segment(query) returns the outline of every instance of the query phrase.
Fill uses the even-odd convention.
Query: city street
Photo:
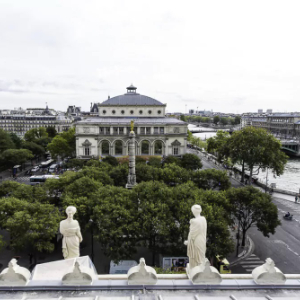
[[[273,197],[273,202],[278,208],[278,214],[282,224],[276,228],[276,231],[274,235],[271,234],[269,238],[264,236],[255,226],[248,231],[248,234],[254,243],[254,249],[252,255],[231,268],[233,273],[251,273],[254,268],[263,264],[268,256],[274,260],[275,264],[282,272],[290,274],[296,273],[300,275],[300,205],[293,202],[294,197],[277,193],[275,193]],[[209,161],[196,151],[189,149],[190,153],[198,154],[202,161],[203,169],[215,168],[225,170],[222,168],[217,166],[211,161]],[[284,220],[282,216],[289,212],[294,216],[292,221]],[[242,185],[236,180],[231,178],[232,187],[239,187]]]
[[[269,257],[273,259],[277,267],[284,273],[300,273],[300,205],[289,201],[278,198],[274,198],[273,202],[277,205],[278,209],[279,217],[283,225],[277,227],[275,234],[270,236],[270,238],[264,237],[261,232],[258,231],[256,227],[249,229],[249,235],[255,244],[253,253],[258,259],[243,260],[239,265],[232,267],[233,273],[250,273],[254,267],[259,265]],[[283,220],[283,215],[288,211],[294,216],[292,221]]]

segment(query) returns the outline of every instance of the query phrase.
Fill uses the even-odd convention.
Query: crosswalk
[[[24,182],[28,182],[30,181],[30,177],[28,176],[22,176],[18,177],[15,179],[11,177],[6,178],[2,181],[9,181]]]
[[[259,257],[254,254],[253,254],[246,259],[242,261],[240,265],[247,271],[245,272],[252,272],[256,267],[260,266],[265,263],[265,262],[260,259]]]

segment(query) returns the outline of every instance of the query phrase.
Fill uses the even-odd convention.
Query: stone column
[[[135,162],[135,132],[132,130],[129,135],[129,168],[128,181],[126,185],[126,188],[129,189],[133,188],[136,184]]]

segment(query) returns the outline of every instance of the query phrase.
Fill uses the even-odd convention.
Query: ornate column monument
[[[131,121],[131,130],[129,134],[129,168],[128,181],[126,185],[126,188],[130,189],[134,187],[136,184],[135,164],[135,138],[134,125],[134,121]]]
[[[60,222],[60,232],[63,236],[62,245],[62,250],[64,259],[75,258],[80,256],[79,249],[79,245],[81,241],[82,243],[82,237],[79,224],[78,221],[73,219],[73,216],[76,212],[76,207],[72,206],[68,206],[66,210],[66,214],[68,215],[68,218]]]

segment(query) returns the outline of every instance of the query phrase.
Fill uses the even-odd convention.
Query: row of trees
[[[71,128],[69,131],[58,134],[57,133],[54,127],[40,127],[31,129],[25,133],[23,140],[14,133],[8,133],[0,128],[0,165],[2,170],[12,167],[15,165],[21,165],[29,160],[43,156],[48,149],[54,158],[58,155],[64,157],[73,155],[75,151],[75,129]]]
[[[186,116],[182,115],[180,119],[186,122],[191,122],[208,123],[212,123],[216,125],[236,125],[240,124],[241,118],[240,116],[230,117],[221,117],[217,115],[213,117],[209,117],[193,116]]]
[[[242,166],[242,182],[244,182],[245,172],[247,169],[249,172],[249,183],[251,184],[253,175],[257,175],[261,169],[269,168],[277,176],[283,174],[285,165],[287,162],[287,157],[284,152],[281,151],[281,143],[272,134],[261,128],[250,127],[246,127],[239,131],[235,131],[231,136],[226,132],[218,131],[216,136],[207,140],[207,152],[214,153],[217,155],[219,161],[230,158],[233,164],[237,163]]]
[[[139,183],[132,191],[125,188],[128,168],[126,164],[116,165],[112,157],[103,162],[91,160],[78,172],[68,171],[58,179],[47,180],[44,186],[29,186],[13,182],[5,182],[0,185],[0,227],[9,231],[11,238],[10,246],[14,249],[22,249],[26,247],[32,252],[53,251],[55,243],[55,239],[59,222],[64,217],[64,210],[69,204],[78,207],[77,218],[83,231],[93,231],[105,254],[114,260],[129,259],[139,246],[145,246],[153,252],[153,265],[158,252],[164,255],[185,255],[186,249],[182,242],[188,237],[189,221],[192,217],[191,206],[196,203],[203,206],[203,214],[208,220],[208,233],[207,256],[212,259],[215,255],[227,256],[233,249],[233,244],[228,228],[235,222],[235,218],[242,209],[244,216],[241,220],[242,227],[245,232],[254,224],[266,236],[270,233],[274,233],[276,227],[279,223],[276,206],[272,203],[270,197],[253,188],[231,189],[229,180],[225,173],[217,170],[194,170],[180,166],[183,160],[175,162],[167,159],[163,165],[152,159],[148,164],[140,161],[137,165],[137,179]]]

